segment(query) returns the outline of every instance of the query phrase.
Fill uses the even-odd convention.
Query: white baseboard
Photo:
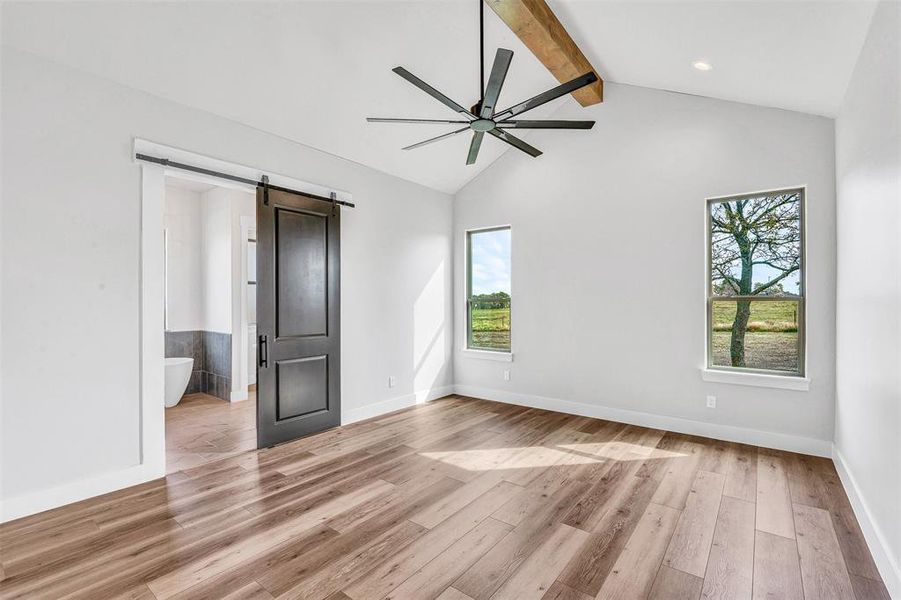
[[[53,488],[10,498],[0,501],[0,522],[5,522],[34,514],[156,479],[165,476],[165,467],[153,468],[145,463],[116,471],[105,473]]]
[[[867,503],[839,448],[834,445],[833,452],[833,460],[840,479],[847,494],[853,510],[883,581],[892,598],[901,598],[901,565],[898,558],[892,554],[890,547],[886,542],[882,529],[877,522],[873,519]]]
[[[341,425],[345,425],[424,403],[454,393],[454,386],[441,386],[393,398],[356,408],[342,411]]]
[[[698,421],[572,401],[459,384],[453,387],[457,394],[478,398],[583,416],[603,419],[635,425],[712,438],[727,441],[736,442],[824,457],[832,457],[832,445],[831,441]]]

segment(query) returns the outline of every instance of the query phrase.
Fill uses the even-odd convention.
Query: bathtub
[[[184,394],[191,377],[194,362],[193,358],[181,357],[165,358],[165,406],[168,408],[177,405]]]

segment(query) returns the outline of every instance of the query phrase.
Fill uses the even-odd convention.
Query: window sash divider
[[[799,302],[804,301],[804,296],[783,296],[763,295],[759,296],[753,295],[742,295],[740,296],[709,296],[709,300],[718,302],[727,301],[747,300],[754,301],[776,301]]]

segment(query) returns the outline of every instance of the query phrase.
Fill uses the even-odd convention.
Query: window
[[[510,353],[511,346],[511,231],[508,226],[488,229],[468,231],[466,235],[467,257],[467,278],[466,282],[467,304],[467,349],[482,350]]]
[[[708,238],[707,323],[708,369],[765,371],[775,374],[804,376],[804,249],[803,230],[804,189],[792,189],[709,200],[707,207]]]

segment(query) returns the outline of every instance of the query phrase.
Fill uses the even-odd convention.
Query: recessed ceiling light
[[[709,71],[713,69],[712,65],[704,61],[696,61],[692,63],[694,68],[701,71]]]

